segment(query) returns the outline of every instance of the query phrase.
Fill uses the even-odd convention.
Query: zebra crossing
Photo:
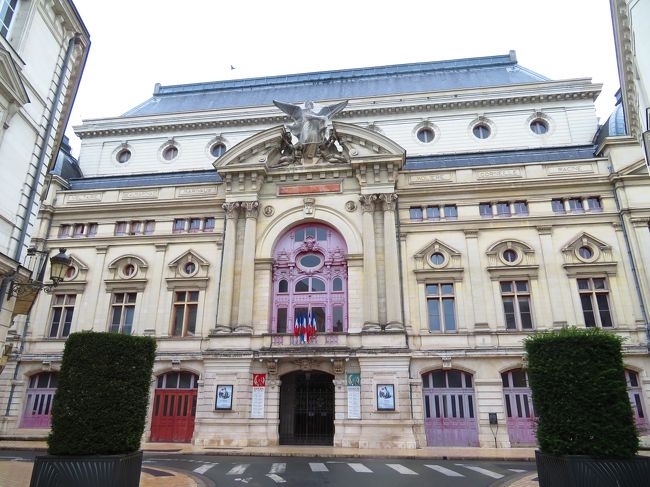
[[[174,462],[187,462],[200,465],[191,469],[196,473],[204,475],[208,473],[225,476],[234,480],[248,480],[254,475],[263,475],[278,484],[287,482],[286,474],[300,470],[308,470],[316,474],[326,474],[343,469],[349,472],[361,474],[379,474],[384,475],[390,472],[397,475],[416,476],[434,476],[438,475],[451,478],[463,478],[472,473],[492,479],[501,479],[508,475],[528,472],[524,469],[500,467],[488,465],[479,466],[474,464],[445,462],[445,466],[425,460],[417,464],[410,462],[408,466],[401,463],[383,463],[374,461],[360,462],[334,461],[295,463],[290,463],[288,468],[286,462],[277,462],[269,464],[259,463],[243,463],[225,462],[219,467],[220,473],[215,472],[219,463],[201,461],[193,459],[167,458],[150,458],[143,463]]]

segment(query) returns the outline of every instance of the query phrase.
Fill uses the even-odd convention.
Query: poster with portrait
[[[395,411],[395,397],[394,384],[377,384],[377,409],[380,411]]]
[[[232,410],[233,389],[233,385],[217,385],[216,393],[216,397],[215,410]]]
[[[252,387],[251,410],[251,418],[264,418],[265,400],[265,386],[266,374],[253,374]]]
[[[346,378],[347,388],[348,419],[361,419],[361,408],[360,404],[361,400],[360,391],[360,373],[348,373]]]

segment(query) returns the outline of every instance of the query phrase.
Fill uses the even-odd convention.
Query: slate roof
[[[599,145],[607,137],[628,135],[625,123],[624,109],[620,99],[620,91],[619,89],[617,104],[614,110],[607,120],[599,129],[595,137],[596,144]]]
[[[139,116],[207,110],[271,105],[273,99],[295,103],[311,100],[316,101],[409,93],[428,92],[453,89],[476,88],[548,81],[545,77],[518,65],[515,52],[511,50],[508,55],[502,55],[454,60],[416,63],[287,75],[169,86],[156,85],[153,97],[127,112],[122,116]]]
[[[179,185],[203,183],[216,183],[222,181],[214,169],[169,173],[141,174],[134,174],[100,177],[89,177],[81,179],[73,179],[69,180],[70,190],[87,190],[153,186],[170,185]]]
[[[494,165],[522,164],[539,162],[584,159],[594,158],[595,145],[583,146],[503,151],[463,154],[459,154],[427,156],[407,157],[403,170],[436,169]]]

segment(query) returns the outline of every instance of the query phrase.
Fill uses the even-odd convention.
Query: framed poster
[[[233,385],[217,385],[216,393],[216,397],[215,410],[232,410]]]
[[[360,391],[360,373],[347,373],[347,395],[348,415],[348,419],[361,419],[361,408],[360,404],[361,400]]]
[[[382,411],[395,411],[395,399],[394,384],[377,384],[377,410]]]
[[[264,412],[265,408],[265,384],[266,374],[253,374],[251,405],[251,418],[264,418],[265,414]]]

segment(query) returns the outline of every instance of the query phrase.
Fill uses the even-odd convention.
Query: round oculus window
[[[129,277],[133,276],[135,274],[136,270],[135,266],[132,264],[128,264],[123,267],[123,272],[124,276]]]
[[[162,155],[164,160],[169,161],[170,161],[176,158],[178,154],[178,148],[174,146],[170,146],[166,148],[163,151]]]
[[[321,257],[315,254],[308,254],[301,257],[299,261],[300,265],[305,268],[315,268],[321,265],[322,261]]]
[[[184,272],[187,274],[193,274],[196,270],[196,264],[192,262],[187,262],[184,266]]]
[[[518,253],[515,250],[511,249],[506,249],[503,253],[502,255],[504,260],[509,263],[513,263],[517,261],[518,257]]]
[[[541,119],[535,119],[537,120],[533,120],[530,124],[530,128],[532,132],[538,135],[542,135],[547,133],[548,131],[548,123]]]
[[[433,265],[438,266],[442,265],[444,263],[445,259],[444,255],[442,253],[438,252],[434,252],[431,256],[430,260]]]
[[[486,124],[482,123],[478,123],[480,124],[475,125],[472,130],[475,137],[479,139],[486,139],[490,136],[491,132],[491,131],[490,127]]]
[[[130,150],[126,149],[121,149],[117,154],[116,159],[119,163],[123,164],[129,161],[132,155]]]
[[[428,143],[432,142],[435,136],[435,134],[432,128],[428,127],[425,127],[418,130],[417,135],[418,140],[423,143]]]
[[[592,249],[587,246],[583,246],[578,249],[578,253],[581,258],[587,260],[591,259],[593,257],[594,253]]]
[[[226,146],[222,143],[216,143],[211,147],[210,151],[211,155],[218,158],[219,157],[223,155],[226,151]]]
[[[77,270],[75,266],[69,266],[66,271],[65,275],[65,279],[70,279],[74,278],[77,272]]]

